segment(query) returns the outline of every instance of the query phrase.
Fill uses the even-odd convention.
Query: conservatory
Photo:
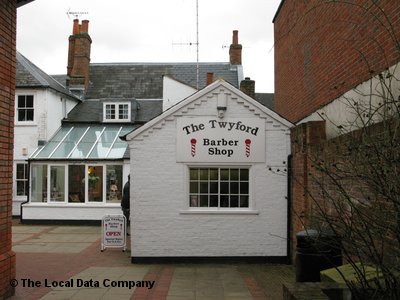
[[[28,201],[21,206],[21,217],[24,221],[31,220],[101,220],[104,214],[117,214],[121,213],[120,207],[123,185],[127,180],[129,172],[129,157],[127,149],[127,143],[118,137],[125,135],[134,129],[134,125],[105,124],[87,125],[82,124],[76,125],[71,124],[61,127],[49,142],[35,151],[29,159],[30,177],[30,191]]]

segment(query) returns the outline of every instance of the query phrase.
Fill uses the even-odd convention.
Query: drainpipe
[[[291,192],[292,162],[292,154],[289,154],[287,160],[288,163],[287,168],[287,250],[288,264],[292,264],[291,245],[291,209],[292,199]]]

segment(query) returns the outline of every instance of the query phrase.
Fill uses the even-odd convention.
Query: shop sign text
[[[201,118],[181,118],[177,120],[177,161],[184,162],[261,162],[265,161],[265,122],[261,119],[224,119],[224,120]]]

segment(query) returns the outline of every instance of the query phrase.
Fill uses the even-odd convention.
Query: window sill
[[[37,126],[36,122],[15,122],[14,126],[17,127],[35,127]]]
[[[182,210],[181,209],[180,214],[185,215],[197,215],[195,214],[202,215],[206,214],[211,215],[258,215],[260,211],[256,210],[203,210],[197,209],[195,210]]]

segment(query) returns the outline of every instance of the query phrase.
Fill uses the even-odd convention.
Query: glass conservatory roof
[[[136,127],[132,125],[128,126],[109,125],[105,126],[101,125],[95,125],[89,126],[77,125],[75,126],[61,127],[55,135],[51,138],[47,144],[37,150],[31,155],[30,159],[112,159],[123,158],[125,152],[127,148],[127,142],[121,140],[119,137],[127,134]]]

